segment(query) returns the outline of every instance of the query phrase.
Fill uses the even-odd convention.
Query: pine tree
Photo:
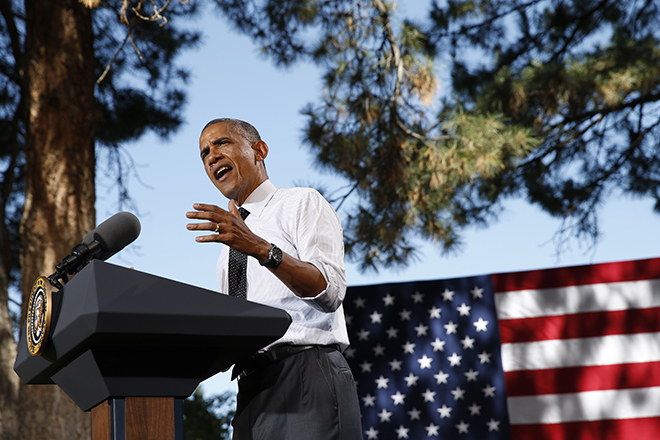
[[[95,9],[89,9],[77,0],[42,0],[36,1],[0,0],[0,48],[0,161],[3,165],[0,199],[0,330],[0,438],[9,440],[30,438],[73,439],[89,437],[89,417],[55,386],[24,386],[12,371],[16,348],[8,304],[8,287],[20,288],[24,303],[35,277],[52,273],[55,265],[95,226],[95,174],[98,150],[103,168],[114,168],[122,197],[126,194],[121,182],[127,161],[121,153],[121,144],[139,138],[147,129],[165,137],[181,124],[180,111],[185,101],[184,85],[188,74],[174,63],[176,55],[197,42],[198,34],[162,25],[166,19],[194,12],[194,6],[178,4],[170,6],[165,16],[142,2],[94,3]]]

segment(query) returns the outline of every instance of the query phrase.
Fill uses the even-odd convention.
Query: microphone
[[[83,245],[94,246],[95,242],[101,245],[101,250],[94,258],[102,260],[106,260],[134,241],[139,235],[141,230],[141,226],[137,217],[129,212],[119,212],[99,225],[85,236],[82,242]]]
[[[140,235],[141,225],[136,216],[128,212],[119,212],[99,225],[85,236],[81,244],[74,247],[71,254],[64,258],[61,263],[56,266],[56,272],[47,278],[55,287],[63,288],[57,279],[61,278],[66,284],[69,275],[75,274],[82,270],[93,258],[104,260],[109,258],[120,251],[135,240]]]

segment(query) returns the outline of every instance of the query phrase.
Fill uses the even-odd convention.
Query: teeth
[[[216,178],[218,178],[223,175],[225,171],[227,171],[231,168],[227,166],[224,166],[216,170],[215,174]]]

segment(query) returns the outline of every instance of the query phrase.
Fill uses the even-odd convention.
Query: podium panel
[[[285,311],[100,261],[94,260],[55,294],[58,303],[52,336],[41,357],[31,356],[28,351],[25,330],[22,334],[14,369],[26,384],[57,384],[85,412],[112,397],[167,397],[184,398],[192,394],[200,382],[228,368],[242,358],[279,339],[290,325],[291,318]]]

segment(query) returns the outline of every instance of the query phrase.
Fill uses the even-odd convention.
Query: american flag
[[[357,287],[350,287],[344,304],[351,343],[345,353],[356,379],[361,407],[364,438],[371,440],[442,438],[456,438],[492,440],[510,438],[500,352],[500,342],[490,276]]]
[[[369,440],[448,438],[464,439],[563,440],[660,440],[660,259],[634,261],[443,280],[350,287],[344,305],[352,345],[345,353],[357,382],[362,414],[363,438]]]

